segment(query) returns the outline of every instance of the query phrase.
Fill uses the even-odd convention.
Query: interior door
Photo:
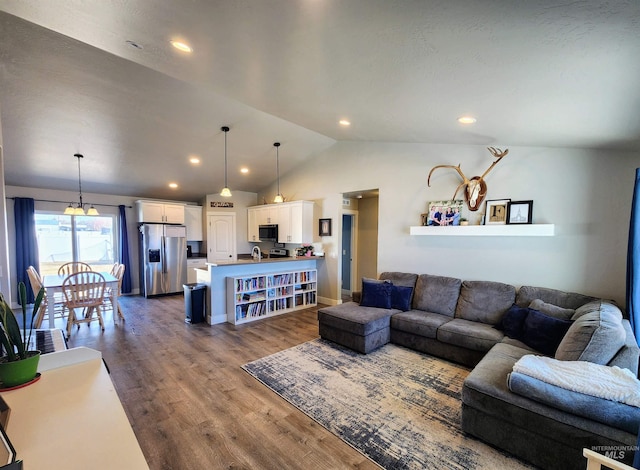
[[[237,261],[236,242],[236,217],[235,213],[221,213],[217,214],[208,214],[208,225],[207,242],[208,248],[207,261],[211,263],[217,263]]]
[[[353,260],[352,256],[353,216],[348,214],[343,214],[342,219],[342,290],[344,295],[350,296],[352,291],[352,264]]]

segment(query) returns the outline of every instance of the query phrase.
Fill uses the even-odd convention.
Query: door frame
[[[342,295],[351,295],[354,290],[358,277],[358,247],[357,243],[358,225],[358,211],[356,210],[343,209],[341,215],[341,223],[343,215],[349,215],[352,217],[351,238],[351,271],[350,269],[351,277],[350,282],[351,290],[346,290],[342,289],[342,275],[340,278],[340,287]],[[342,253],[344,248],[342,245],[342,237],[341,235],[340,240],[341,245],[340,249],[340,253]],[[341,226],[341,232],[344,231],[344,226]],[[340,273],[342,273],[342,264],[340,267]],[[341,259],[342,261],[342,254]]]
[[[209,253],[211,248],[210,243],[210,239],[213,235],[211,228],[211,220],[217,216],[232,217],[232,251],[233,249],[232,261],[237,261],[237,237],[236,212],[206,212],[207,224],[207,260],[209,260]]]

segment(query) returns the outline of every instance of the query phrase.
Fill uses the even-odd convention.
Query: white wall
[[[0,209],[0,291],[4,296],[7,302],[11,304],[13,297],[17,297],[17,289],[11,289],[10,281],[9,258],[10,252],[7,243],[8,234],[5,191],[4,178],[4,166],[3,145],[1,119],[0,121]]]
[[[295,199],[313,200],[317,203],[316,217],[333,218],[335,230],[333,236],[315,240],[322,243],[327,257],[323,264],[319,281],[319,297],[339,299],[339,246],[341,226],[342,193],[379,187],[379,219],[378,272],[393,270],[454,276],[464,279],[493,280],[520,286],[525,284],[555,288],[610,298],[624,305],[627,235],[635,168],[640,166],[639,153],[575,149],[512,147],[509,154],[487,175],[488,199],[534,200],[533,213],[534,223],[555,223],[556,237],[422,237],[409,235],[409,225],[420,225],[420,214],[426,211],[428,200],[451,199],[460,179],[455,170],[439,169],[432,178],[432,187],[427,187],[427,176],[433,165],[461,163],[462,170],[469,178],[483,173],[494,159],[483,146],[340,142],[303,166],[281,177],[280,186],[285,194],[295,194]],[[257,197],[271,198],[274,188],[269,188]],[[480,214],[472,213],[471,221],[479,219]]]

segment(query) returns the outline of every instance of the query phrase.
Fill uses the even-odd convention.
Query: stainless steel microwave
[[[259,225],[259,241],[278,241],[278,225],[274,224],[268,225]]]

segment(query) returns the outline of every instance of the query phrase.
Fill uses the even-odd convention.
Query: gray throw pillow
[[[570,320],[576,311],[573,309],[564,308],[545,302],[540,299],[535,299],[529,304],[529,308],[537,310],[549,316],[560,319],[565,320]]]
[[[592,302],[577,309],[573,317],[574,321],[557,348],[555,358],[559,360],[586,361],[606,365],[616,354],[625,343],[626,333],[622,323],[622,314],[618,307],[610,303],[601,300]]]

